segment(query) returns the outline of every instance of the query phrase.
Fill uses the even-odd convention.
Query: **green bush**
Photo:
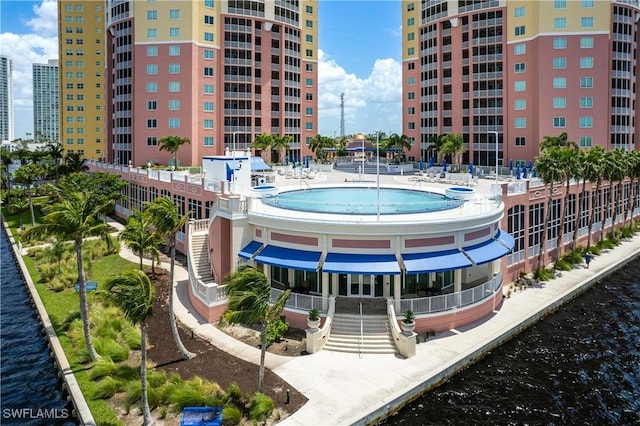
[[[568,262],[564,259],[557,259],[554,264],[554,268],[557,270],[565,271],[569,271],[573,268],[573,264]]]
[[[112,397],[118,392],[122,390],[123,384],[111,377],[104,377],[98,382],[94,388],[92,393],[91,398],[95,400],[98,399],[107,399]]]
[[[89,376],[92,380],[96,380],[108,376],[115,376],[115,372],[117,371],[117,365],[111,359],[107,357],[103,357],[95,362],[93,366],[90,371]]]
[[[268,396],[260,392],[256,392],[251,400],[251,404],[249,410],[249,419],[255,421],[264,421],[269,418],[274,408],[274,403],[272,399]]]
[[[236,382],[232,382],[229,387],[224,393],[222,397],[223,401],[228,405],[232,405],[238,407],[242,409],[248,404],[250,400],[250,395],[243,393],[239,386]]]
[[[238,407],[232,406],[227,406],[223,408],[223,425],[228,426],[237,425],[241,423],[243,416],[242,411]]]
[[[273,342],[278,341],[285,335],[289,328],[289,324],[281,319],[269,322],[267,330],[267,346],[271,345]]]
[[[97,337],[93,337],[93,343],[96,350],[101,356],[106,356],[110,358],[116,362],[120,362],[128,359],[129,351],[129,347],[125,344],[120,344],[112,339],[104,338],[100,336],[95,336]]]
[[[533,277],[539,281],[548,281],[554,278],[553,271],[550,270],[545,268],[539,268],[533,271]]]

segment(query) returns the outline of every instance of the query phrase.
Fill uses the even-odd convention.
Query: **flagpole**
[[[376,159],[377,157],[376,165],[377,187],[377,219],[379,222],[380,214],[380,172],[379,165],[380,167],[379,158],[379,131],[376,131]]]

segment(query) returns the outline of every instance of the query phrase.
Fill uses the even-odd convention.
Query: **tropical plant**
[[[316,154],[316,158],[321,162],[326,161],[328,154],[327,149],[335,148],[336,144],[335,140],[332,138],[324,136],[318,134],[309,142],[309,149]]]
[[[414,313],[409,309],[407,309],[404,314],[402,321],[407,324],[413,323],[415,319]]]
[[[175,136],[166,136],[159,139],[159,151],[167,151],[172,154],[173,158],[173,166],[177,168],[178,166],[178,152],[181,146],[185,144],[190,144],[190,139],[185,137]]]
[[[545,252],[545,248],[551,216],[553,197],[553,184],[558,182],[561,179],[562,173],[557,160],[560,148],[552,146],[543,150],[541,155],[537,157],[535,166],[539,176],[546,186],[547,198],[547,205],[545,215],[544,226],[540,242],[540,250],[538,256],[538,268],[543,268],[543,257]]]
[[[251,145],[252,148],[259,152],[261,159],[263,153],[268,150],[272,143],[272,138],[270,134],[266,134],[262,133],[262,134],[257,135]]]
[[[196,356],[186,349],[181,340],[178,331],[173,307],[174,305],[174,284],[175,257],[177,234],[179,231],[183,230],[191,212],[189,210],[185,215],[181,216],[176,205],[167,196],[158,198],[148,205],[146,209],[150,217],[151,224],[159,235],[167,238],[170,252],[170,267],[168,297],[168,308],[172,333],[177,346],[183,358],[188,359]]]
[[[96,217],[104,206],[98,204],[85,192],[74,192],[65,194],[61,201],[54,204],[47,210],[45,215],[42,219],[42,223],[26,230],[22,237],[26,239],[47,237],[53,235],[64,241],[70,240],[74,242],[76,257],[78,278],[80,313],[82,321],[85,342],[90,358],[94,361],[100,358],[92,343],[90,331],[90,326],[82,251],[84,239],[91,236],[98,236],[110,245],[109,232],[110,228]]]
[[[637,202],[637,198],[640,194],[636,191],[632,191],[636,186],[640,186],[640,150],[634,150],[628,154],[629,156],[629,175],[631,180],[630,184],[631,192],[631,200],[627,204],[627,210],[625,214],[625,222],[627,217],[631,220],[632,218],[633,210]]]
[[[160,253],[159,248],[163,241],[162,237],[156,233],[152,226],[150,217],[146,208],[142,210],[134,210],[128,218],[124,228],[120,233],[120,238],[125,244],[130,249],[139,256],[139,268],[143,271],[143,258],[145,254],[149,254],[152,260],[152,272],[155,273],[154,268],[156,258],[158,258]]]
[[[283,159],[284,157],[282,154],[286,155],[286,151],[290,149],[291,142],[293,141],[293,137],[290,135],[286,135],[282,136],[278,135],[271,135],[271,148],[278,153],[278,163],[284,163]]]
[[[444,145],[445,139],[446,134],[441,134],[439,135],[434,135],[429,138],[429,144],[427,149],[431,154],[429,155],[435,155],[435,157],[438,157],[441,151],[442,146]],[[440,163],[441,158],[434,158]]]
[[[562,256],[564,243],[563,243],[565,223],[568,207],[569,209],[569,190],[571,179],[575,177],[578,171],[577,166],[579,152],[578,150],[566,147],[562,147],[558,152],[558,165],[561,171],[561,178],[565,184],[565,194],[557,238],[557,244],[558,256]]]
[[[88,171],[88,167],[86,164],[86,159],[82,157],[79,153],[75,152],[71,152],[66,155],[65,159],[65,163],[63,168],[65,173],[67,174],[84,172]]]
[[[14,172],[14,181],[25,186],[25,191],[27,196],[31,218],[31,222],[32,226],[35,226],[35,216],[33,204],[33,184],[43,176],[45,172],[43,167],[38,164],[30,163],[23,165]]]
[[[603,179],[604,158],[605,152],[604,148],[600,146],[595,146],[589,150],[585,158],[585,164],[584,175],[587,180],[596,183],[595,195],[591,197],[592,201],[592,207],[590,210],[590,215],[588,224],[587,243],[587,248],[591,248],[592,242],[591,240],[593,224],[595,220],[595,208],[594,204],[597,196],[599,206],[602,206],[602,201],[600,191],[600,187],[602,183]],[[601,208],[600,214],[604,214],[604,212]]]
[[[400,162],[404,161],[405,156],[404,151],[405,149],[409,150],[411,147],[408,136],[406,135],[400,135],[393,133],[387,138],[381,141],[380,144],[382,149],[387,150],[394,151],[396,160]]]
[[[279,319],[282,311],[291,292],[290,290],[286,290],[271,304],[271,286],[265,275],[251,266],[243,265],[235,273],[230,276],[226,282],[228,294],[228,306],[223,316],[224,320],[230,323],[235,323],[249,325],[260,324],[261,349],[258,392],[263,392],[264,386],[265,357],[267,346],[267,332],[269,324]]]
[[[310,309],[308,313],[308,319],[312,321],[315,321],[320,319],[320,313],[318,309],[314,308],[312,309]]]
[[[152,314],[153,306],[153,287],[149,278],[144,272],[136,270],[129,270],[120,275],[109,278],[105,284],[107,297],[117,306],[121,309],[127,319],[132,323],[140,326],[141,334],[141,349],[140,372],[141,394],[141,403],[143,415],[143,425],[149,425],[154,424],[151,415],[147,395],[147,371],[146,364],[147,360],[146,341],[148,328],[147,321]]]
[[[444,155],[451,155],[455,165],[456,161],[459,167],[461,160],[460,155],[464,153],[465,151],[463,138],[461,134],[448,134],[444,136],[443,143],[440,148],[440,152]]]

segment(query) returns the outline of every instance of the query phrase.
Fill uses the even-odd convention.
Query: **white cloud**
[[[0,43],[1,49],[0,54],[11,59],[13,66],[13,86],[15,138],[25,138],[27,133],[33,133],[32,64],[37,63],[47,63],[49,59],[58,59],[57,30],[57,1],[47,0],[33,6],[35,17],[23,23],[26,31],[31,33],[19,34],[6,32],[0,33]]]
[[[345,135],[361,132],[367,134],[379,130],[389,133],[401,133],[401,119],[402,79],[401,64],[393,59],[377,59],[368,77],[362,78],[348,73],[328,55],[320,49],[319,54],[319,133],[327,136],[340,135],[341,112],[340,107],[340,94],[344,92],[344,101]]]

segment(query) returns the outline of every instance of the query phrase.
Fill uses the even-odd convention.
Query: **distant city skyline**
[[[401,122],[401,7],[399,1],[371,1],[359,0],[343,1],[321,0],[319,4],[319,122],[318,133],[327,136],[340,135],[340,94],[344,92],[345,108],[345,134],[372,133],[378,130],[388,133],[402,133]],[[57,0],[3,0],[0,4],[0,46],[4,46],[0,54],[12,59],[14,67],[13,74],[14,138],[26,138],[33,135],[33,114],[32,67],[34,63],[46,63],[51,59],[58,59],[57,28]]]

